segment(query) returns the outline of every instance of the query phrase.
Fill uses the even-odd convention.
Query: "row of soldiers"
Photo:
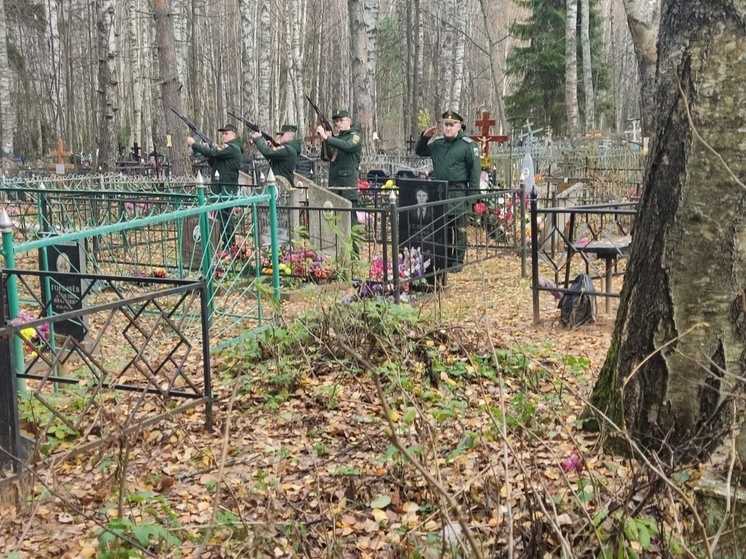
[[[436,126],[431,127],[422,133],[415,147],[416,155],[432,158],[434,179],[449,182],[449,198],[457,198],[479,191],[481,167],[479,146],[465,133],[463,118],[452,110],[442,114],[442,136],[434,137]],[[328,188],[351,202],[354,207],[358,199],[357,181],[362,152],[361,132],[346,109],[337,109],[332,116],[336,134],[320,124],[315,131],[322,141],[321,153],[322,159],[329,162]],[[243,144],[237,137],[236,126],[228,124],[220,129],[222,143],[210,146],[197,143],[193,137],[187,137],[187,144],[196,152],[205,155],[212,170],[212,193],[217,194],[236,194],[238,190],[238,175],[243,157]],[[293,174],[302,144],[296,137],[297,125],[284,124],[278,134],[277,145],[269,145],[259,130],[252,134],[252,142],[268,161],[274,174],[285,178],[294,185]],[[454,233],[453,245],[456,249],[452,264],[458,266],[463,263],[466,244],[466,207],[449,207]],[[230,208],[220,218],[224,233],[230,226]],[[357,212],[351,212],[352,226],[357,225]],[[231,235],[224,235],[225,242],[229,245]]]

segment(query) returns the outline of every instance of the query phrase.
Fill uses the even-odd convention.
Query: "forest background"
[[[317,118],[303,96],[308,95],[327,113],[338,107],[349,107],[364,131],[366,153],[401,150],[446,108],[461,113],[469,125],[485,109],[498,118],[497,132],[510,133],[530,120],[536,127],[551,128],[556,137],[577,137],[594,128],[618,135],[641,115],[637,64],[622,0],[499,0],[213,0],[40,0],[0,0],[0,78],[0,135],[5,154],[21,157],[47,156],[59,137],[74,152],[92,152],[94,168],[112,169],[120,152],[136,142],[146,150],[167,148],[177,174],[188,170],[187,149],[181,149],[188,130],[168,108],[185,113],[209,135],[228,120],[227,110],[247,116],[272,133],[284,122],[298,123],[301,138],[312,132]]]

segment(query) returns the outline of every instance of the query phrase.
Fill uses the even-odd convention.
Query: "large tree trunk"
[[[612,345],[590,400],[648,448],[670,452],[679,458],[699,458],[712,449],[728,426],[732,411],[731,401],[746,367],[746,232],[744,212],[746,189],[735,177],[746,177],[746,164],[740,147],[746,142],[746,97],[742,83],[746,62],[742,54],[746,48],[746,0],[664,0],[662,12],[658,59],[667,62],[659,68],[655,124],[641,202]],[[686,99],[693,124],[708,145],[697,139],[689,126]]]
[[[577,62],[577,4],[578,0],[566,0],[565,67],[565,95],[568,130],[571,137],[577,137],[579,134],[579,113],[577,95],[578,81]]]
[[[165,134],[172,135],[174,146],[172,163],[175,176],[183,176],[191,174],[185,138],[191,133],[178,118],[171,109],[182,113],[182,102],[180,92],[180,85],[177,74],[176,53],[173,24],[169,11],[167,0],[153,0],[159,68],[160,72],[160,86],[163,116],[165,123]],[[166,145],[162,138],[157,143],[162,146]]]
[[[625,9],[629,27],[633,40],[640,78],[641,118],[643,136],[651,136],[655,106],[657,50],[657,44],[661,10],[661,0],[624,0]]]
[[[369,154],[375,153],[373,133],[373,115],[375,103],[375,85],[374,81],[376,61],[375,44],[371,45],[371,40],[375,35],[378,12],[378,0],[348,0],[348,6],[350,25],[350,36],[352,60],[353,105],[352,110],[354,120],[359,124],[362,131],[364,146],[364,153]]]

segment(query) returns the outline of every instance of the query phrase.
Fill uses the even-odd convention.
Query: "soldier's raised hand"
[[[432,126],[423,132],[423,136],[429,138],[433,136],[435,132],[437,127],[436,126]]]
[[[320,136],[321,136],[323,140],[327,140],[330,135],[324,128],[323,126],[319,125],[316,130],[316,133]]]

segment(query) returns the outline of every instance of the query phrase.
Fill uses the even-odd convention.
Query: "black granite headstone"
[[[50,302],[50,315],[56,315],[84,308],[83,294],[87,286],[87,280],[74,276],[67,276],[57,275],[50,278],[49,285],[50,293],[43,290],[43,298],[45,305]],[[76,242],[48,246],[39,250],[40,268],[42,261],[42,250],[46,251],[48,271],[55,272],[82,274],[86,274],[86,257],[83,245]],[[84,340],[88,330],[86,317],[56,322],[54,326],[56,335],[71,336],[80,341]]]
[[[424,259],[429,259],[432,265],[424,272],[429,273],[446,268],[447,229],[446,224],[447,204],[437,204],[420,208],[417,204],[424,204],[434,202],[443,202],[447,200],[447,182],[416,179],[398,179],[397,184],[400,195],[399,230],[399,242],[400,248],[406,247],[410,249],[421,248]]]

